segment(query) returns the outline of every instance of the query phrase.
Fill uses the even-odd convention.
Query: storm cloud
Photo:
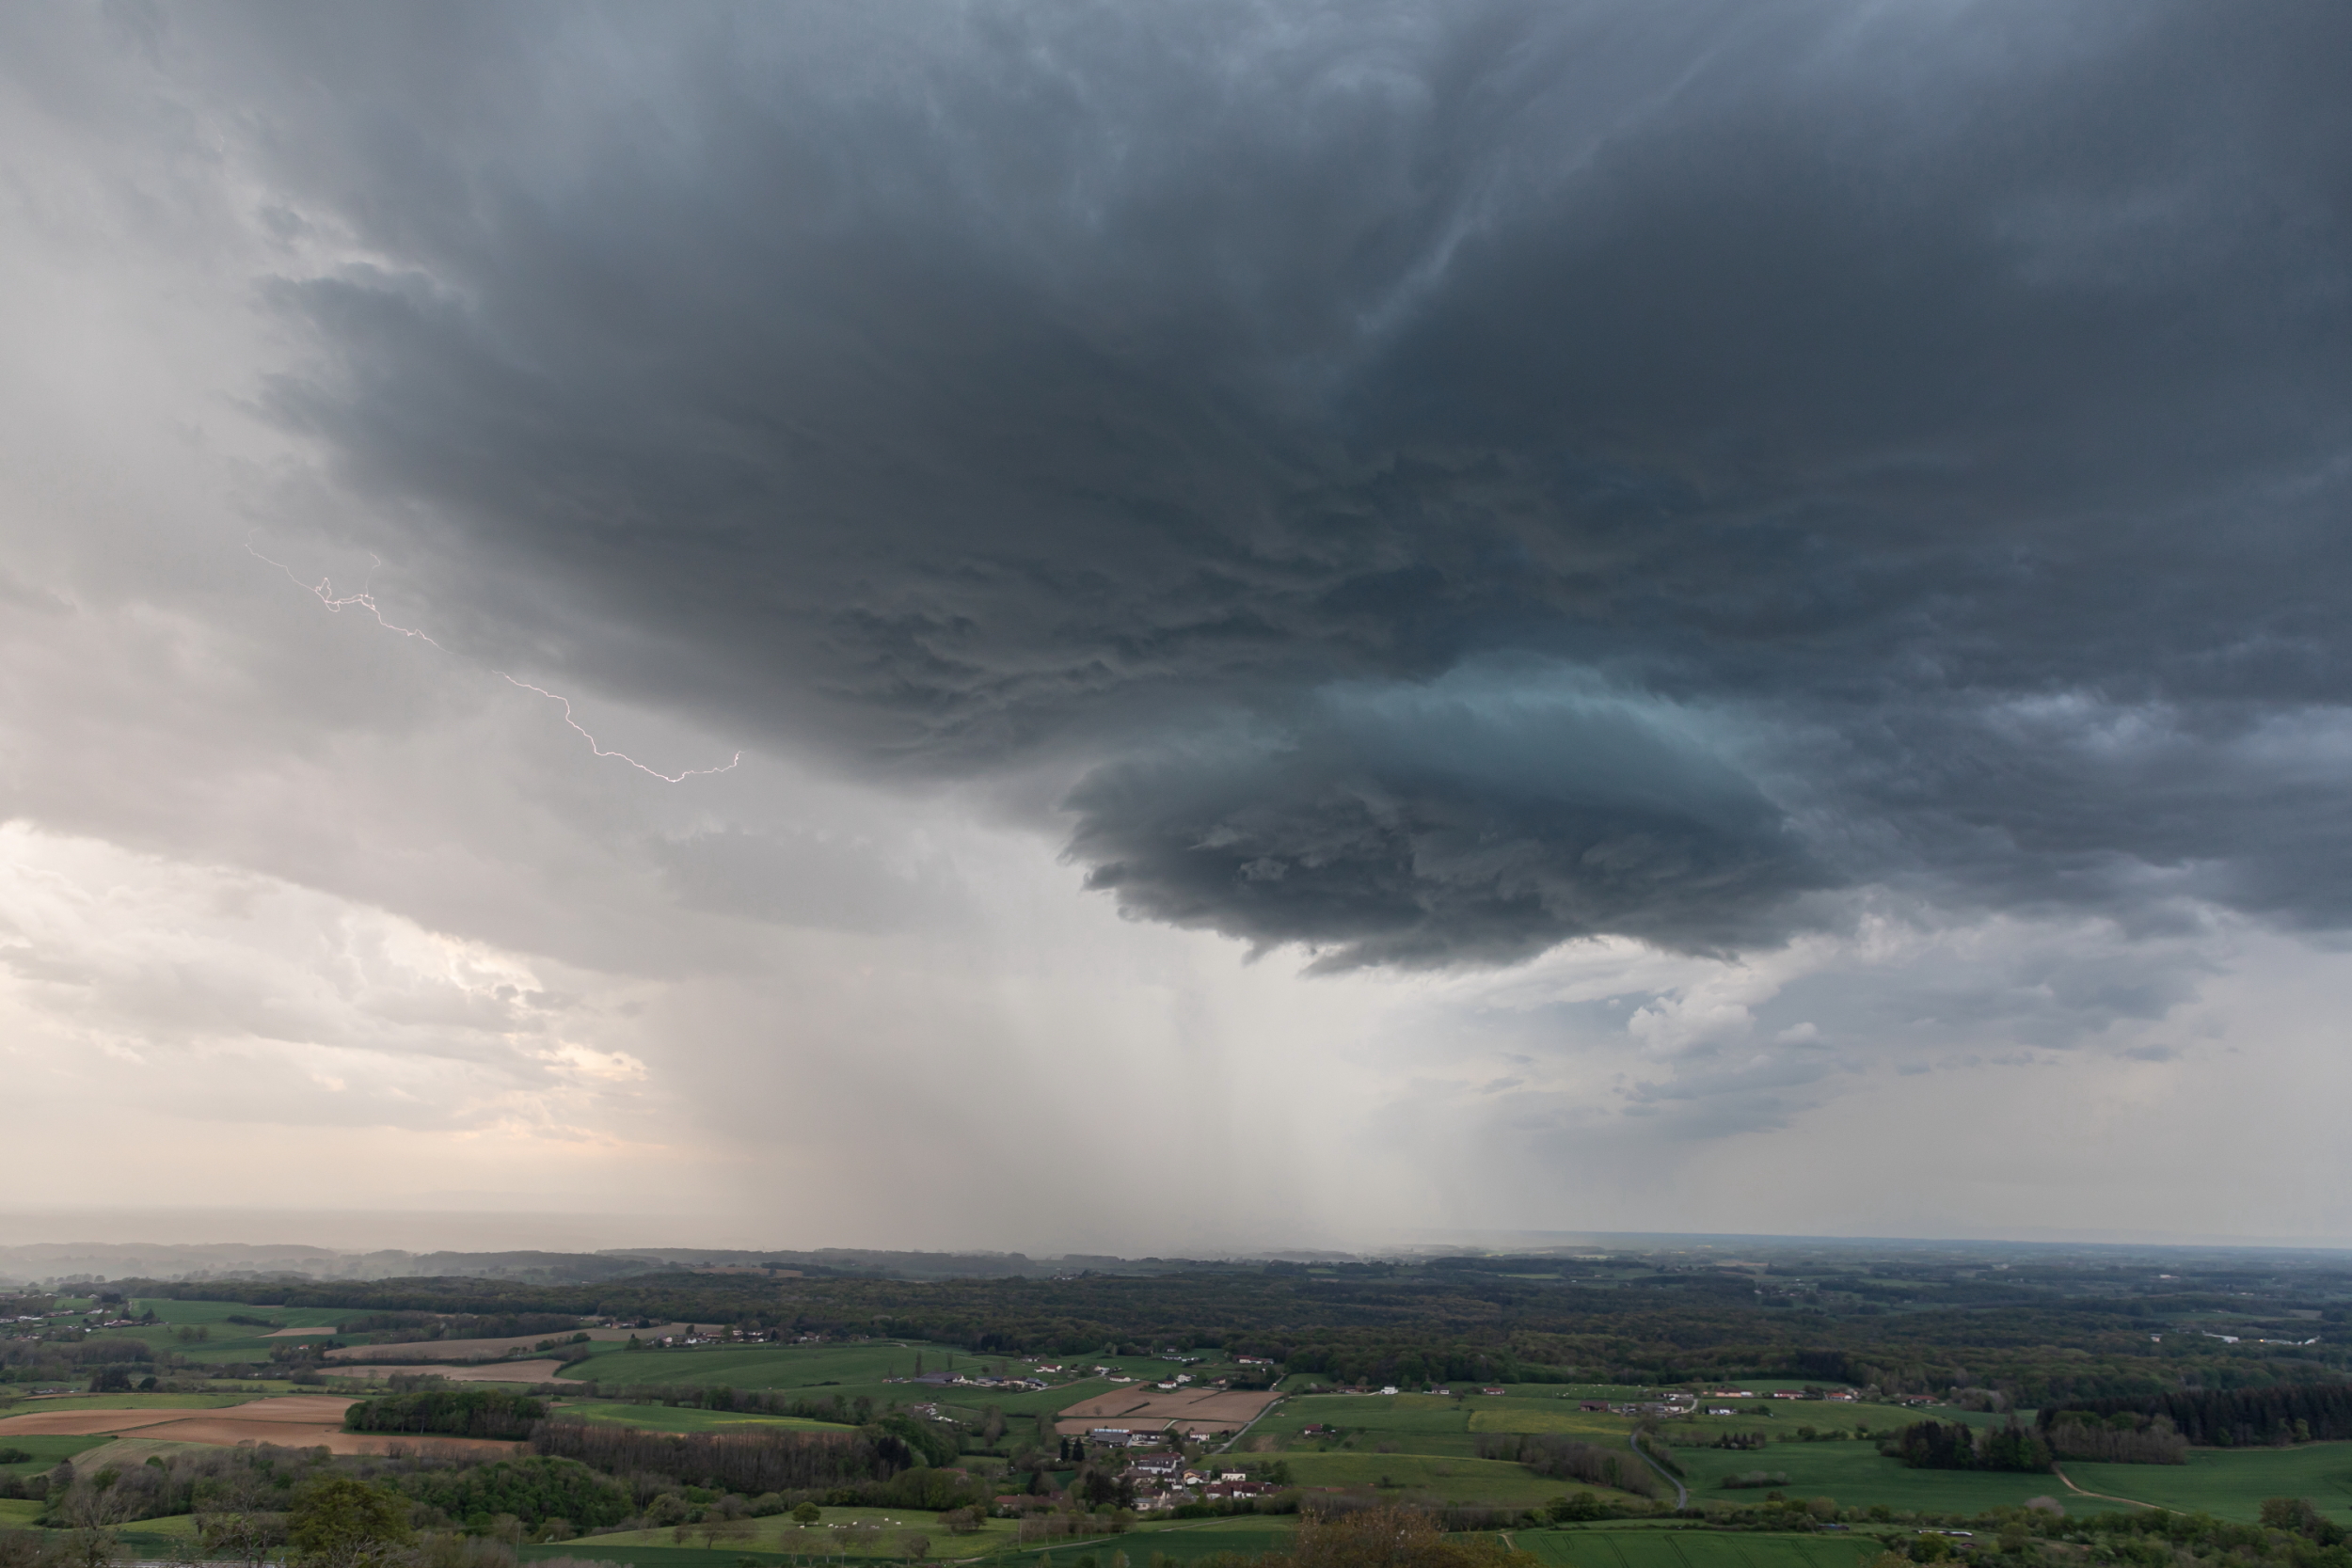
[[[2098,911],[2144,921],[2188,898],[2310,927],[2352,920],[2346,673],[2352,497],[2352,12],[2317,6],[1755,5],[1116,6],[232,9],[138,33],[156,76],[209,104],[284,260],[257,283],[288,343],[262,404],[328,456],[350,544],[391,550],[470,657],[517,659],[878,781],[1049,779],[1072,857],[1129,912],[1358,965],[1514,961],[1579,936],[1723,953],[1836,919],[1836,893],[1893,883],[1957,908]]]

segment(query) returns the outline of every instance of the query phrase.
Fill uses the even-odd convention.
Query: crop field
[[[126,1537],[140,1537],[166,1542],[192,1542],[198,1535],[197,1519],[192,1513],[153,1517],[127,1523],[117,1528]]]
[[[1590,1441],[1621,1442],[1633,1425],[1629,1419],[1601,1413],[1581,1411],[1571,1404],[1553,1403],[1548,1406],[1530,1402],[1491,1402],[1469,1413],[1468,1429],[1474,1433],[1560,1433]]]
[[[439,1376],[457,1383],[516,1383],[535,1385],[554,1383],[564,1363],[548,1358],[521,1361],[500,1361],[472,1365],[404,1362],[389,1365],[334,1363],[322,1370],[321,1377],[338,1387],[358,1387],[372,1383],[380,1385],[393,1375]]]
[[[10,1434],[0,1437],[0,1446],[23,1450],[33,1455],[33,1459],[0,1465],[0,1475],[22,1475],[48,1469],[61,1461],[103,1445],[111,1439],[102,1434]]]
[[[81,1410],[180,1410],[218,1408],[246,1402],[250,1396],[240,1393],[134,1393],[124,1394],[52,1397],[8,1409],[8,1416]]]
[[[357,1314],[358,1308],[308,1308],[264,1307],[235,1302],[141,1298],[129,1303],[134,1313],[152,1309],[167,1328],[182,1325],[227,1326],[244,1331],[248,1325],[226,1323],[231,1315],[266,1319],[284,1327],[333,1326]],[[257,1336],[271,1332],[268,1328],[251,1327],[249,1331]]]
[[[847,1426],[801,1418],[710,1411],[698,1408],[602,1402],[565,1402],[558,1407],[564,1416],[598,1422],[668,1433],[758,1430],[809,1430],[839,1433],[855,1430]]]
[[[1263,1438],[1271,1438],[1282,1450],[1322,1449],[1334,1440],[1303,1433],[1310,1425],[1336,1427],[1344,1445],[1359,1450],[1393,1441],[1401,1451],[1474,1456],[1479,1433],[1562,1433],[1597,1442],[1620,1443],[1632,1425],[1624,1418],[1579,1410],[1573,1404],[1551,1397],[1470,1396],[1461,1401],[1432,1396],[1401,1394],[1394,1396],[1299,1396],[1289,1400],[1252,1429],[1248,1448],[1263,1451]]]
[[[787,1388],[883,1384],[889,1377],[913,1375],[916,1355],[921,1354],[926,1371],[946,1370],[950,1354],[959,1360],[958,1371],[977,1372],[984,1365],[993,1370],[999,1358],[981,1358],[930,1343],[887,1341],[854,1345],[721,1345],[628,1351],[625,1344],[596,1343],[593,1356],[566,1370],[568,1379],[655,1385],[726,1386],[741,1388]]]
[[[783,1514],[739,1521],[749,1533],[713,1538],[710,1549],[750,1550],[803,1557],[904,1558],[898,1537],[910,1531],[930,1537],[934,1556],[967,1557],[1014,1543],[1016,1521],[990,1519],[977,1533],[953,1536],[932,1512],[898,1509],[827,1508],[818,1523],[803,1526]],[[675,1528],[619,1532],[596,1536],[579,1545],[637,1547],[707,1544],[697,1527],[689,1526],[682,1541]],[[852,1529],[879,1530],[872,1541],[853,1543],[843,1538]]]
[[[974,1417],[992,1404],[1009,1417],[1051,1415],[1074,1402],[1114,1390],[1107,1381],[1091,1378],[1041,1390],[885,1382],[884,1377],[911,1374],[915,1352],[922,1352],[926,1370],[946,1370],[947,1348],[912,1342],[902,1345],[885,1343],[863,1345],[778,1345],[687,1347],[632,1353],[602,1345],[593,1357],[562,1370],[559,1381],[596,1383],[604,1387],[729,1387],[744,1390],[804,1390],[812,1397],[868,1398],[881,1409],[895,1403],[938,1402],[951,1410],[969,1410]],[[1028,1364],[1015,1359],[955,1353],[958,1372],[1025,1375]]]
[[[1883,1549],[1883,1543],[1867,1535],[1792,1535],[1670,1529],[1515,1530],[1512,1544],[1540,1560],[1549,1568],[1852,1568]]]
[[[2328,1441],[2285,1449],[2191,1449],[2185,1465],[2169,1465],[2063,1463],[2066,1475],[2082,1488],[2185,1512],[2205,1512],[2221,1518],[2250,1522],[2258,1518],[2260,1501],[2272,1497],[2304,1497],[2338,1523],[2352,1523],[2352,1443]],[[2062,1491],[2058,1494],[2073,1513],[2094,1500]]]
[[[1227,1551],[1253,1556],[1289,1548],[1291,1523],[1260,1517],[1176,1523],[1139,1529],[1124,1535],[1060,1542],[1048,1548],[1019,1547],[990,1558],[991,1568],[1073,1568],[1090,1556],[1098,1568],[1115,1568],[1122,1556],[1133,1568],[1147,1568],[1155,1555],[1169,1562],[1182,1563]]]
[[[752,1562],[781,1567],[789,1560],[771,1554],[750,1554],[736,1548],[717,1549],[670,1546],[612,1546],[609,1537],[595,1537],[556,1544],[525,1544],[517,1548],[518,1560],[526,1564],[565,1561],[623,1565],[627,1568],[739,1568],[739,1563]]]
[[[1170,1391],[1140,1384],[1126,1386],[1077,1401],[1060,1411],[1059,1432],[1078,1434],[1097,1426],[1160,1428],[1168,1423],[1186,1433],[1234,1433],[1250,1424],[1279,1396],[1267,1392],[1230,1392],[1212,1387],[1187,1386]]]
[[[1442,1502],[1483,1503],[1518,1507],[1536,1506],[1577,1488],[1574,1484],[1536,1475],[1520,1465],[1502,1461],[1412,1453],[1335,1452],[1288,1454],[1283,1457],[1297,1483],[1309,1487],[1388,1487],[1391,1485],[1411,1496],[1431,1497]]]
[[[43,1507],[41,1501],[25,1499],[0,1499],[0,1528],[29,1528]]]
[[[1693,1501],[1753,1502],[1763,1497],[1760,1491],[1720,1488],[1722,1479],[1750,1471],[1786,1472],[1789,1481],[1774,1488],[1793,1497],[1832,1497],[1844,1508],[1866,1508],[1881,1504],[1899,1511],[1973,1515],[1998,1505],[2020,1505],[2036,1497],[2058,1497],[2070,1513],[2111,1512],[2124,1506],[2070,1494],[2055,1475],[1915,1469],[1880,1454],[1874,1442],[1775,1443],[1761,1450],[1677,1449],[1674,1456],[1683,1467]]]
[[[186,1442],[148,1438],[128,1437],[115,1439],[73,1456],[76,1468],[83,1471],[109,1466],[119,1469],[143,1465],[150,1457],[162,1457],[201,1446]]]
[[[356,1314],[357,1308],[263,1308],[242,1303],[140,1298],[129,1304],[133,1313],[152,1308],[161,1322],[150,1327],[103,1330],[101,1337],[134,1339],[156,1349],[168,1348],[199,1365],[266,1362],[273,1345],[286,1342],[267,1338],[276,1331],[268,1326],[227,1323],[231,1314],[261,1319],[280,1326],[329,1327]],[[179,1329],[201,1326],[209,1331],[208,1339],[184,1343],[176,1337]]]

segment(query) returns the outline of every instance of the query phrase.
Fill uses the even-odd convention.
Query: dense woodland
[[[349,1407],[344,1416],[344,1429],[354,1432],[426,1434],[501,1440],[527,1439],[548,1414],[545,1402],[516,1389],[477,1386],[467,1388],[427,1388],[361,1401]]]
[[[2352,1383],[2295,1383],[2260,1388],[2173,1388],[2140,1396],[2069,1402],[2040,1412],[2042,1426],[2055,1429],[2061,1423],[2080,1424],[2080,1418],[2161,1419],[2191,1445],[2223,1447],[2352,1438]]]

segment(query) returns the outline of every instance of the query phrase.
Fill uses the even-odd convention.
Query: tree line
[[[1929,1420],[1907,1425],[1881,1443],[1881,1451],[1909,1466],[1920,1468],[2027,1472],[2047,1472],[2052,1462],[2049,1445],[2038,1432],[2014,1421],[1998,1428],[1972,1428],[1963,1423]]]
[[[2073,1402],[2041,1411],[2038,1423],[2047,1432],[2062,1420],[2080,1425],[2088,1418],[2104,1421],[2118,1415],[2165,1418],[2187,1444],[2217,1447],[2277,1444],[2352,1438],[2352,1384],[2332,1382],[2230,1389],[2171,1389],[2142,1397]]]
[[[356,1433],[437,1434],[476,1438],[519,1440],[530,1438],[535,1424],[545,1419],[548,1410],[542,1401],[510,1388],[430,1389],[397,1393],[359,1402],[346,1408],[344,1429]]]
[[[1597,1446],[1557,1434],[1488,1433],[1478,1436],[1477,1457],[1518,1463],[1547,1478],[1577,1481],[1645,1496],[1655,1496],[1660,1488],[1651,1472],[1629,1451]]]
[[[553,1419],[537,1424],[531,1436],[533,1450],[540,1455],[576,1460],[606,1472],[651,1474],[698,1485],[710,1480],[737,1493],[815,1492],[856,1482],[886,1479],[913,1466],[916,1456],[901,1435],[877,1429],[841,1434],[797,1432],[745,1433],[663,1433],[603,1423]]]

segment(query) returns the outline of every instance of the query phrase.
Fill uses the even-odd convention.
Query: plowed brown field
[[[324,1446],[336,1454],[382,1452],[397,1442],[411,1448],[428,1444],[508,1452],[518,1444],[472,1439],[402,1437],[396,1434],[345,1433],[342,1428],[343,1413],[354,1401],[340,1395],[295,1395],[261,1400],[216,1409],[86,1409],[31,1413],[0,1419],[0,1437],[20,1434],[126,1434],[152,1440],[218,1445],[262,1443],[306,1448]]]
[[[1246,1392],[1213,1389],[1165,1391],[1146,1386],[1095,1396],[1066,1408],[1059,1415],[1056,1430],[1065,1434],[1081,1434],[1094,1427],[1108,1426],[1157,1431],[1171,1426],[1187,1433],[1231,1432],[1249,1422],[1279,1397],[1269,1391]]]

